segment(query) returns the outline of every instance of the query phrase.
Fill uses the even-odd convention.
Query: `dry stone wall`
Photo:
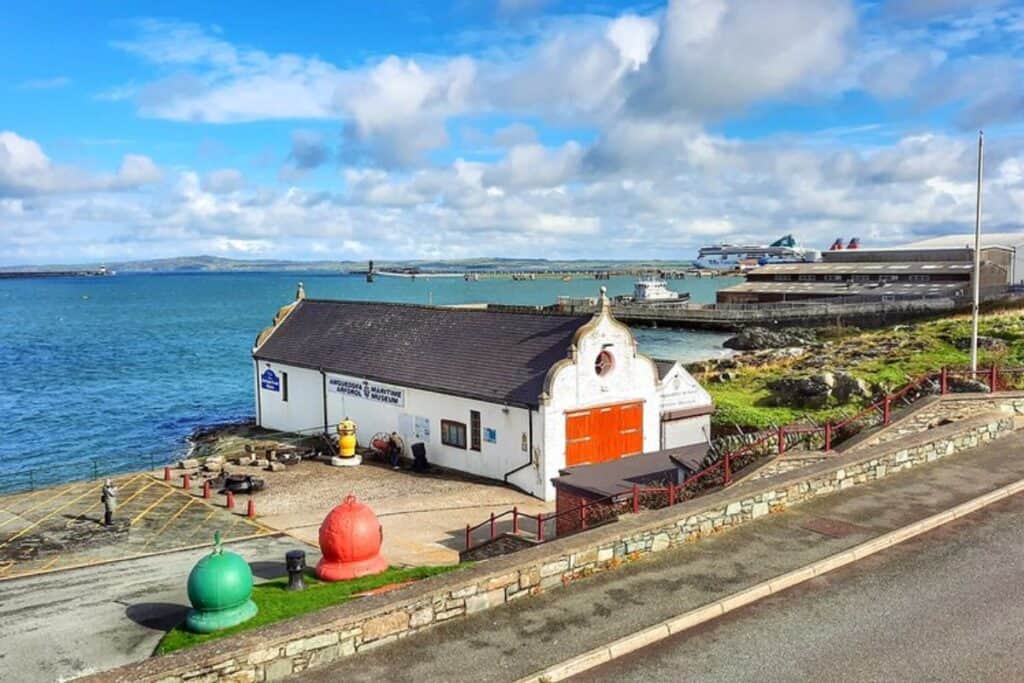
[[[472,568],[433,577],[383,595],[365,599],[86,678],[93,682],[238,683],[273,681],[390,643],[436,625],[561,586],[593,573],[612,569],[620,564],[687,543],[805,501],[964,451],[1011,433],[1015,424],[1012,415],[992,413],[941,427],[892,442],[889,447],[836,456],[803,470],[740,484],[729,489],[668,508],[626,516],[618,522],[503,557],[481,562]]]

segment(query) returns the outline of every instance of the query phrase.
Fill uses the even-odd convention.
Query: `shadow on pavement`
[[[139,625],[155,630],[167,632],[184,621],[189,608],[183,605],[168,603],[140,603],[126,608],[125,613],[128,618]]]

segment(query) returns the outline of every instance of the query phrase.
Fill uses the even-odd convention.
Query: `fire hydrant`
[[[337,430],[339,438],[339,455],[343,458],[352,458],[355,454],[357,442],[356,435],[357,425],[347,417],[337,425]]]

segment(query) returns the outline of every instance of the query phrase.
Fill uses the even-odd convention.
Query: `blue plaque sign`
[[[274,372],[274,371],[268,368],[261,374],[261,387],[267,390],[276,392],[280,391],[280,381],[278,376]]]

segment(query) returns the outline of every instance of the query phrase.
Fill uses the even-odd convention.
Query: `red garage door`
[[[643,448],[643,403],[635,402],[600,407],[567,413],[566,418],[566,466],[601,462],[641,453]]]

